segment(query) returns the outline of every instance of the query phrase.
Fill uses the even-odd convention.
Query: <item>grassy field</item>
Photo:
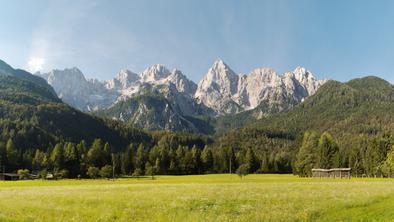
[[[19,181],[13,182],[0,182],[0,221],[180,221],[394,221],[394,180],[386,179],[307,179],[289,175],[249,175],[242,181],[235,175],[203,175],[201,176],[158,176],[155,181],[147,178],[141,179],[119,179],[114,181],[102,180]]]

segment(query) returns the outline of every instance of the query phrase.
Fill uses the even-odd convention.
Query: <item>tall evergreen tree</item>
[[[334,167],[335,163],[335,157],[339,149],[338,145],[336,143],[333,138],[328,132],[324,132],[321,136],[318,143],[318,151],[317,166],[320,168],[324,168],[326,169]]]
[[[212,172],[213,166],[213,161],[214,163],[213,156],[211,149],[207,146],[205,146],[201,154],[201,160],[203,165],[203,169],[205,173],[210,172]]]
[[[108,155],[104,150],[104,142],[100,139],[95,139],[92,145],[87,154],[87,160],[90,166],[101,167],[109,163],[108,156]]]
[[[254,172],[256,171],[258,167],[256,158],[254,153],[252,149],[250,148],[248,148],[246,153],[245,155],[244,164],[250,165],[249,166],[249,172]]]
[[[140,144],[138,147],[135,157],[135,166],[136,170],[137,168],[141,170],[143,173],[146,157],[145,150],[143,144]]]
[[[382,169],[385,176],[390,177],[394,177],[394,146],[392,146],[392,148],[390,152],[388,154],[386,159],[383,164]]]
[[[63,145],[59,143],[58,144],[57,143],[51,153],[50,157],[50,161],[55,170],[60,170],[63,168],[64,164],[64,154]]]
[[[78,151],[74,143],[66,143],[64,147],[64,160],[65,164],[64,164],[66,168],[69,172],[70,177],[75,177],[80,173],[79,170],[80,170],[79,159]]]
[[[3,169],[7,163],[7,157],[6,144],[4,142],[0,141],[0,172],[4,173],[3,172]]]
[[[316,152],[318,145],[319,138],[318,137],[315,132],[305,132],[304,135],[301,146],[296,156],[296,159],[294,165],[295,171],[298,175],[303,176],[311,176],[312,170],[312,169],[316,164],[317,155]]]
[[[18,162],[18,154],[14,144],[14,141],[12,139],[8,139],[7,143],[6,144],[6,150],[7,166],[11,168],[15,168],[17,166]]]
[[[192,157],[193,173],[196,174],[200,174],[201,172],[201,153],[199,149],[194,145],[191,150]]]
[[[133,158],[133,148],[132,144],[130,144],[122,155],[121,158],[121,170],[122,174],[129,175],[127,174],[132,174],[133,170],[132,166]]]

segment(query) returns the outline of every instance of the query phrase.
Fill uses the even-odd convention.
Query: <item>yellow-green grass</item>
[[[250,175],[241,180],[235,175],[225,175],[180,176],[158,176],[154,181],[148,178],[136,179],[118,179],[114,181],[104,180],[88,180],[28,181],[0,182],[0,221],[180,221],[394,221],[394,180],[386,179],[322,179],[301,178],[291,175]]]

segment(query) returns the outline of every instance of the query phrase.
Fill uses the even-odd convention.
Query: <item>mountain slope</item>
[[[178,131],[200,133],[212,133],[212,130],[207,130],[212,127],[207,123],[195,117],[207,115],[211,111],[199,105],[190,97],[184,94],[180,94],[175,85],[171,84],[169,85],[162,85],[154,87],[150,86],[145,86],[143,91],[142,91],[130,98],[127,98],[119,102],[107,109],[100,110],[93,113],[96,115],[122,121],[134,127],[147,129],[148,130],[157,130]]]
[[[216,140],[216,147],[228,147],[245,152],[252,149],[258,164],[256,168],[264,172],[291,172],[291,167],[305,132],[312,131],[319,135],[326,131],[331,134],[339,146],[338,165],[345,167],[353,167],[366,170],[361,172],[372,172],[369,166],[377,167],[373,163],[364,161],[371,161],[368,156],[381,150],[387,151],[391,146],[389,141],[394,141],[392,137],[394,133],[394,87],[390,83],[376,77],[367,77],[343,83],[330,81],[320,87],[314,95],[309,97],[302,103],[285,112],[263,118],[246,127],[227,132]],[[385,156],[384,152],[379,155]]]
[[[288,112],[276,115],[271,118],[267,118],[258,123],[258,125],[266,125],[270,127],[291,131],[294,133],[302,131],[306,129],[312,129],[320,131],[328,130],[339,133],[346,130],[348,133],[367,134],[389,130],[394,121],[394,87],[386,81],[376,77],[364,77],[366,78],[357,79],[344,83],[333,81],[328,82],[320,88],[316,94],[305,100],[305,101]]]
[[[312,96],[308,98],[302,103],[298,105],[286,112],[274,115],[263,119],[252,124],[244,129],[245,131],[252,130],[258,130],[264,132],[275,132],[293,138],[301,138],[304,132],[312,130],[320,133],[327,131],[331,133],[342,144],[351,146],[352,141],[358,138],[369,138],[385,132],[392,132],[394,128],[394,87],[386,81],[376,77],[364,77],[366,78],[356,79],[346,83],[342,83],[335,81],[330,81],[325,84]],[[249,137],[247,138],[253,140],[253,138]]]
[[[10,75],[15,72],[9,69],[5,75],[3,68],[0,72],[0,128],[2,132],[0,137],[0,141],[6,141],[12,138],[17,148],[29,149],[43,147],[47,148],[51,144],[62,141],[78,142],[82,140],[90,142],[99,137],[120,147],[127,144],[132,140],[141,141],[144,137],[143,132],[125,130],[123,134],[119,131],[108,125],[116,123],[108,123],[103,120],[81,112],[63,103],[50,88],[45,82],[37,84],[35,82],[39,77],[34,76],[26,72],[22,75]]]
[[[0,62],[0,75],[5,76],[10,76],[17,77],[26,81],[28,81],[35,84],[40,87],[44,89],[54,96],[56,96],[56,94],[52,87],[43,79],[34,75],[31,74],[23,70],[18,69],[14,69],[9,65],[3,61],[1,59]]]

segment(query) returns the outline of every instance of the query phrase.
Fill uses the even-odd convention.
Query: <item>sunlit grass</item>
[[[235,175],[204,175],[202,176],[158,176],[154,181],[149,178],[133,179],[101,180],[85,180],[31,181],[0,182],[0,221],[320,221],[389,221],[394,219],[394,180],[384,179],[323,179],[307,179],[289,175],[249,175],[242,181]]]

